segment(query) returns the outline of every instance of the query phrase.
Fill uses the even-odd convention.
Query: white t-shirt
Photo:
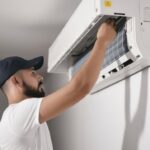
[[[42,98],[29,98],[31,99],[26,99],[18,103],[9,105],[5,110],[2,117],[0,124],[0,150],[52,150],[52,144],[48,127],[46,123],[39,124],[39,113],[40,105],[42,101]]]

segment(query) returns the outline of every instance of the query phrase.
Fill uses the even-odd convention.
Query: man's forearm
[[[103,61],[105,53],[105,51],[107,47],[114,39],[116,37],[115,24],[114,20],[110,19],[109,18],[106,22],[101,25],[97,33],[97,39],[92,50],[90,55],[86,62],[83,65],[78,72],[72,79],[73,83],[76,83],[76,85],[80,85],[81,89],[86,89],[85,91],[89,92],[94,85],[99,75],[100,71]]]
[[[87,85],[88,90],[92,90],[91,89],[95,83],[99,75],[102,64],[104,58],[105,52],[107,45],[106,41],[102,39],[98,38],[100,39],[97,39],[94,46],[88,59],[87,60],[79,70],[73,78],[72,80],[74,80],[80,84],[85,85]]]

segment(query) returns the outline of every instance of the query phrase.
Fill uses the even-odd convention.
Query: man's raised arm
[[[115,27],[115,23],[111,20],[107,20],[107,22],[103,23],[99,29],[97,35],[97,39],[92,50],[90,55],[86,62],[83,65],[70,81],[65,86],[53,93],[43,98],[43,100],[40,107],[40,112],[39,119],[40,123],[42,123],[52,118],[53,118],[71,106],[79,101],[90,92],[90,91],[94,85],[99,75],[101,66],[104,58],[105,51],[108,45],[112,42],[116,35]]]

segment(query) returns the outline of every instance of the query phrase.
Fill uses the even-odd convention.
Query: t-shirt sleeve
[[[40,107],[42,100],[42,98],[32,98],[24,100],[23,101],[19,103],[14,105],[12,111],[11,110],[10,120],[11,126],[14,130],[18,132],[18,131],[22,134],[26,134],[30,133],[38,128],[40,124],[39,119],[39,113]]]

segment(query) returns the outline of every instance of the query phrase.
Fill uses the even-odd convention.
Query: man
[[[34,59],[30,60],[26,60],[22,58],[18,57],[9,57],[4,59],[0,61],[0,86],[2,90],[6,96],[8,100],[9,106],[5,110],[2,117],[0,124],[0,150],[52,150],[52,146],[49,133],[46,122],[47,121],[55,117],[69,107],[81,100],[85,96],[87,95],[95,83],[98,77],[103,60],[106,48],[116,36],[115,25],[114,21],[108,20],[102,24],[98,31],[97,35],[97,39],[94,46],[88,59],[78,72],[67,85],[55,92],[47,96],[44,95],[44,91],[42,87],[43,79],[41,75],[36,72],[37,69],[41,68],[43,61],[43,57],[38,57]]]

